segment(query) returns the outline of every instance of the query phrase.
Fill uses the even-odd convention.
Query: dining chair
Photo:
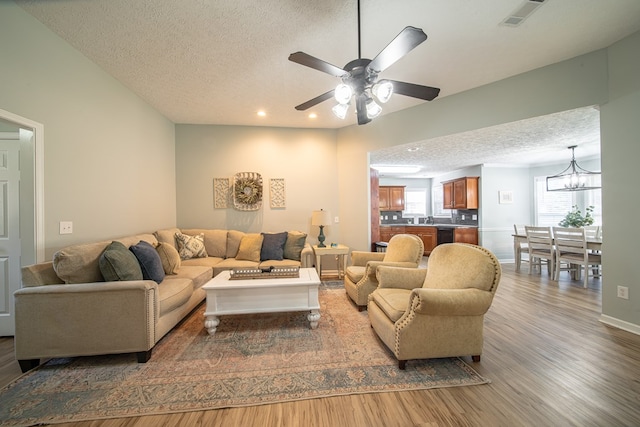
[[[556,253],[556,269],[554,275],[556,281],[561,270],[573,270],[580,274],[582,267],[584,267],[583,288],[587,287],[589,277],[600,277],[600,269],[592,266],[601,266],[601,254],[591,252],[587,247],[586,233],[584,228],[575,228],[553,227],[553,231]],[[571,266],[561,268],[560,263],[565,262]]]
[[[528,255],[528,243],[518,240],[514,237],[514,252],[516,267],[516,271],[520,271],[521,266],[522,262],[529,262]],[[514,235],[526,235],[525,225],[514,224]],[[526,254],[526,258],[522,256]]]
[[[529,273],[530,275],[535,267],[542,269],[542,262],[545,261],[547,265],[548,275],[553,277],[553,273],[555,270],[555,264],[556,260],[551,227],[545,226],[525,226],[525,230],[527,238],[529,261]]]
[[[595,239],[600,238],[600,226],[584,226],[585,234],[586,238],[589,239]]]

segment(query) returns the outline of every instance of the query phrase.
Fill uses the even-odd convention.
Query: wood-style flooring
[[[589,288],[584,289],[581,282],[570,281],[568,273],[563,273],[559,282],[550,281],[546,274],[529,276],[526,269],[516,274],[513,264],[504,264],[503,277],[491,308],[485,317],[485,343],[481,363],[472,363],[470,358],[464,359],[493,383],[486,385],[417,391],[341,396],[287,403],[176,414],[61,424],[68,427],[107,426],[337,426],[424,426],[640,426],[640,336],[607,326],[598,321],[601,304],[600,279],[591,279]],[[13,355],[13,339],[0,337],[0,385],[7,384],[21,374]],[[410,360],[406,369],[412,369]]]

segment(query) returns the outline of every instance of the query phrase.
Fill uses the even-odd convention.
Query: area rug
[[[222,316],[215,336],[209,336],[203,326],[203,304],[155,346],[151,359],[145,364],[137,364],[134,354],[54,359],[21,377],[0,391],[0,425],[27,425],[170,413],[254,405],[350,394],[398,391],[476,385],[489,382],[459,358],[410,361],[404,371],[398,369],[396,360],[377,337],[370,326],[366,312],[359,312],[349,301],[343,288],[324,284],[320,288],[321,317],[317,329],[310,330],[306,312]]]

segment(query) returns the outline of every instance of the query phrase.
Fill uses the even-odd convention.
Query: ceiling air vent
[[[547,0],[526,0],[512,13],[504,19],[501,23],[501,25],[510,26],[514,27],[518,26],[543,4]]]

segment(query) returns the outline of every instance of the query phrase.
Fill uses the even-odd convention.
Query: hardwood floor
[[[486,385],[406,392],[342,396],[287,403],[176,414],[60,424],[71,427],[102,426],[175,426],[190,425],[225,426],[426,426],[640,426],[640,336],[606,326],[599,322],[601,296],[599,279],[591,279],[589,289],[583,289],[580,282],[569,282],[568,273],[563,273],[558,283],[548,280],[546,274],[529,276],[526,270],[516,274],[512,263],[503,267],[503,277],[492,307],[485,317],[485,344],[481,363],[472,363],[470,358],[464,359],[493,383]],[[21,374],[13,356],[13,339],[3,337],[0,341],[0,383],[4,385]],[[410,360],[406,369],[412,369]]]

